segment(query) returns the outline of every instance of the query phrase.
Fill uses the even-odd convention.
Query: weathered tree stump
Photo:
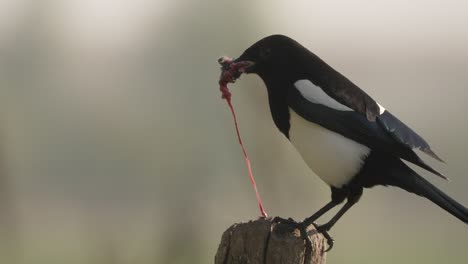
[[[314,227],[312,226],[305,230],[299,226],[299,224],[291,219],[286,220],[277,217],[273,219],[269,218],[267,219],[263,218],[245,223],[234,224],[224,232],[217,252],[215,258],[215,264],[278,264],[282,263],[293,264],[325,264],[326,256],[326,241],[324,237],[316,231]]]

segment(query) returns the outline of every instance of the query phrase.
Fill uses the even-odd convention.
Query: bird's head
[[[251,66],[244,69],[244,73],[255,73],[262,77],[265,75],[278,74],[285,69],[297,66],[297,59],[299,59],[300,51],[304,49],[301,45],[291,38],[281,35],[273,35],[264,38],[255,43],[244,51],[242,55],[237,58],[234,62],[249,62]]]

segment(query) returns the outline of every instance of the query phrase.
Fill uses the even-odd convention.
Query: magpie
[[[331,249],[333,241],[327,233],[351,207],[358,202],[363,193],[363,189],[379,185],[399,187],[407,191],[426,198],[462,221],[468,224],[468,209],[437,188],[418,174],[403,162],[403,159],[445,179],[444,175],[432,168],[417,155],[414,150],[418,149],[439,161],[444,162],[431,148],[425,140],[347,78],[334,69],[312,52],[291,38],[281,35],[271,35],[260,40],[245,50],[234,62],[248,62],[242,73],[258,74],[266,86],[270,110],[274,123],[279,130],[293,145],[313,172],[319,176],[331,188],[331,201],[302,222],[306,227],[314,223],[321,216],[346,200],[344,205],[327,223],[317,226],[318,231],[326,235]]]

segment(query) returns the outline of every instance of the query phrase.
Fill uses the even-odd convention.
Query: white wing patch
[[[294,83],[294,85],[304,97],[308,100],[313,103],[320,104],[336,110],[343,111],[353,111],[352,109],[340,103],[331,97],[327,94],[318,86],[314,85],[311,81],[306,79],[302,80],[299,80]]]
[[[336,110],[343,111],[353,111],[352,109],[340,103],[330,96],[324,92],[322,88],[313,84],[310,80],[305,79],[303,80],[299,80],[294,83],[294,85],[298,90],[301,94],[305,98],[313,103],[320,104]],[[383,114],[386,110],[383,106],[378,103],[377,104],[379,107],[379,115]]]
[[[383,106],[378,103],[377,103],[379,107],[379,114],[382,115],[386,110]]]

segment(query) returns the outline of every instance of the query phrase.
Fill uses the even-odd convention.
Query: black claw
[[[330,235],[327,230],[327,226],[326,225],[322,225],[320,226],[315,223],[312,223],[315,227],[318,232],[322,234],[327,241],[328,247],[324,252],[330,252],[334,245],[334,240]]]
[[[323,252],[330,252],[334,245],[334,239],[327,233],[329,232],[325,232],[323,233],[322,233],[327,240],[328,248]]]
[[[323,251],[325,252],[329,252],[333,247],[335,242],[328,232],[329,228],[330,229],[328,225],[327,224],[321,225],[319,225],[314,222],[310,223],[303,222],[299,225],[305,230],[307,230],[307,228],[310,224],[314,226],[316,230],[316,232],[321,233],[327,241],[328,248],[325,250]]]

